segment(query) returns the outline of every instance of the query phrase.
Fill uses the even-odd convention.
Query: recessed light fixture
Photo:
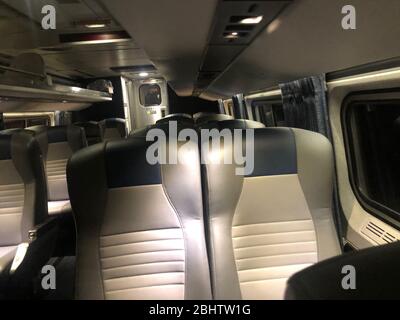
[[[238,22],[241,24],[257,24],[261,22],[263,18],[263,16],[257,16],[255,17],[248,17],[243,19]]]
[[[92,19],[90,20],[86,20],[74,21],[73,24],[78,27],[84,27],[92,29],[98,28],[102,28],[106,27],[110,25],[112,21],[109,19]]]
[[[239,37],[239,33],[237,32],[229,32],[231,33],[225,33],[224,36],[226,39],[237,39]]]
[[[98,23],[97,24],[95,23],[91,24],[86,24],[85,27],[88,28],[102,28],[106,27],[106,24]]]
[[[278,29],[281,24],[281,20],[279,19],[275,19],[277,20],[272,21],[268,26],[266,30],[268,34],[270,34],[274,32]]]
[[[139,75],[141,77],[147,77],[149,74],[146,72],[140,72]]]

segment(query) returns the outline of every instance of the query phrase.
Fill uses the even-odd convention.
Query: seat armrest
[[[28,231],[28,242],[23,242],[19,244],[15,253],[10,270],[10,274],[15,274],[18,270],[29,268],[34,269],[34,266],[38,265],[39,266],[50,258],[52,253],[58,227],[58,222],[56,217],[49,217],[43,222],[35,226]]]
[[[11,251],[4,255],[0,256],[0,276],[5,274],[5,271],[8,270],[12,263],[17,249],[17,247],[15,247],[15,249]]]
[[[58,224],[57,223],[57,218],[55,217],[50,217],[47,219],[42,223],[37,225],[33,228],[29,230],[28,234],[29,242],[31,243],[46,234],[54,228],[57,228]]]

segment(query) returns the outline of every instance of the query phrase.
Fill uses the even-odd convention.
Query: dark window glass
[[[24,128],[32,126],[41,125],[50,126],[50,118],[45,116],[36,116],[38,117],[21,118],[23,117],[13,118],[6,118],[4,119],[5,129],[20,128]]]
[[[373,101],[361,102],[353,101],[345,109],[345,122],[347,141],[347,150],[349,157],[352,181],[355,192],[367,206],[377,210],[382,214],[388,214],[393,217],[399,219],[400,215],[400,127],[400,100],[398,101]]]
[[[278,103],[262,101],[254,101],[252,104],[253,119],[260,122],[264,123],[268,127],[281,126],[285,126],[283,111],[282,104]]]
[[[31,118],[27,119],[27,124],[28,128],[30,126],[43,125],[48,126],[50,125],[49,118],[45,117],[41,118]]]
[[[146,106],[155,106],[160,105],[162,101],[161,94],[161,89],[159,85],[155,84],[146,84],[141,86],[140,85],[139,91],[140,101],[141,105]]]
[[[24,119],[4,119],[4,125],[5,129],[23,128],[27,127],[26,126],[26,123]]]

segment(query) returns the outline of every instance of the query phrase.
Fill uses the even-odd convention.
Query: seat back
[[[100,128],[101,126],[102,132],[103,140],[110,140],[117,139],[126,138],[127,134],[126,126],[126,122],[124,119],[118,118],[108,118],[110,119],[105,119],[99,122]]]
[[[99,123],[94,121],[91,121],[87,122],[78,122],[73,125],[78,126],[84,129],[88,145],[91,145],[102,142],[103,139],[102,134],[102,129]]]
[[[0,247],[14,246],[22,242],[28,242],[28,232],[34,225],[42,223],[47,217],[47,194],[43,163],[39,146],[31,134],[23,130],[15,130],[13,131],[0,133]]]
[[[45,166],[48,188],[48,201],[60,201],[69,199],[66,177],[66,165],[68,160],[73,153],[87,146],[87,143],[84,130],[77,126],[72,125],[68,126],[57,126],[53,127],[37,126],[26,128],[34,133],[39,143],[45,162]]]
[[[252,173],[245,176],[236,175],[234,164],[211,163],[204,166],[205,194],[208,226],[212,281],[215,299],[278,299],[283,298],[286,281],[292,274],[316,262],[341,253],[332,217],[332,184],[333,168],[332,149],[328,140],[321,135],[300,129],[278,128],[254,129],[254,169]],[[233,153],[232,146],[224,145],[221,149],[221,153]]]
[[[77,227],[76,298],[84,299],[210,299],[211,295],[208,260],[207,256],[204,231],[199,152],[197,144],[193,144],[181,154],[189,161],[181,164],[150,164],[146,158],[146,153],[151,143],[142,138],[133,137],[125,140],[111,141],[86,148],[73,155],[68,164],[68,182],[71,201]]]
[[[400,281],[400,276],[398,272],[400,265],[400,241],[389,244],[376,246],[351,252],[321,262],[307,268],[293,275],[288,281],[284,299],[291,300],[396,300],[400,299],[399,285]]]

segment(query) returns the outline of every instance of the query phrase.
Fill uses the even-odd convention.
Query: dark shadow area
[[[194,114],[200,112],[207,112],[218,113],[218,101],[211,101],[192,96],[184,97],[179,96],[168,86],[169,109],[169,113],[181,113]]]

